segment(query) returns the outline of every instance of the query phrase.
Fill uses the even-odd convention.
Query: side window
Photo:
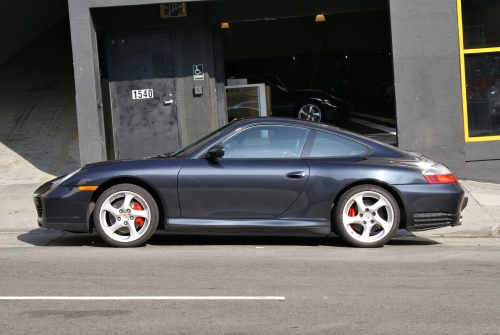
[[[365,155],[371,152],[371,149],[359,143],[331,134],[318,131],[310,137],[307,147],[304,153],[304,157],[337,157],[360,156]]]
[[[297,127],[281,126],[257,126],[246,129],[227,139],[222,144],[225,149],[224,159],[237,158],[300,158],[308,133],[307,129]]]

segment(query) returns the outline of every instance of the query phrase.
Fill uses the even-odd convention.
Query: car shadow
[[[321,246],[345,248],[353,248],[333,233],[329,236],[294,235],[230,234],[190,233],[180,234],[157,231],[143,247],[152,246],[204,246],[208,245],[217,246],[233,245],[270,246]],[[22,242],[35,246],[44,247],[61,247],[82,246],[104,248],[112,248],[101,239],[97,233],[82,233],[80,234],[40,229],[36,229],[29,232],[18,235],[17,239]],[[397,236],[386,244],[392,246],[436,245],[440,243],[433,240],[408,234],[403,236]]]
[[[53,230],[41,228],[38,228],[25,233],[20,234],[16,237],[18,241],[35,246],[41,247],[64,246],[82,246],[105,247],[111,247],[101,239],[97,233],[83,233],[79,234],[66,232],[58,230]]]
[[[303,235],[277,235],[271,234],[267,235],[257,234],[212,234],[208,233],[204,234],[183,234],[157,233],[148,241],[148,245],[163,246],[180,246],[211,245],[215,246],[220,245],[240,245],[263,246],[320,246],[343,247],[350,247],[343,240],[338,237],[317,236]]]
[[[415,237],[417,236],[413,237],[398,237],[394,238],[387,243],[386,245],[395,246],[413,246],[432,245],[440,245],[441,243],[431,239],[420,237]]]
[[[203,245],[244,245],[267,246],[325,246],[347,248],[355,248],[348,244],[338,236],[334,234],[327,236],[295,235],[263,235],[259,234],[251,235],[227,234],[179,234],[157,233],[148,241],[148,245],[152,245],[159,246],[163,245],[168,246]],[[433,240],[412,235],[413,236],[397,236],[390,241],[385,245],[398,245],[402,246],[421,245],[434,245],[440,243]]]

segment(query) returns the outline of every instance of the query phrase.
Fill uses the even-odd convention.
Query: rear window
[[[318,131],[312,133],[305,148],[303,157],[309,157],[313,158],[324,157],[338,157],[361,156],[371,153],[371,149],[366,146],[351,140],[335,135]]]

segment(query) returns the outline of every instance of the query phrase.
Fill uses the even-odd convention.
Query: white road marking
[[[286,297],[274,296],[0,296],[0,300],[273,300],[284,301]]]
[[[364,120],[355,118],[351,118],[350,121],[361,124],[368,127],[381,130],[387,133],[394,135],[396,135],[396,129],[394,128],[381,125]]]

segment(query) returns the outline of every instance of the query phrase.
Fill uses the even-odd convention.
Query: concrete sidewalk
[[[32,198],[33,191],[38,187],[39,183],[21,184],[0,185],[0,201],[2,208],[3,219],[0,225],[0,246],[41,246],[50,244],[63,236],[68,237],[75,235],[62,232],[37,228],[36,219],[37,215]],[[412,234],[404,230],[398,231],[397,237],[418,237],[422,238],[443,237],[500,237],[499,227],[500,223],[500,185],[465,181],[460,182],[466,190],[469,201],[467,208],[463,211],[463,224],[459,226],[425,231]]]
[[[500,225],[500,185],[496,184],[483,183],[470,181],[459,181],[465,190],[469,200],[467,206],[462,213],[463,217],[463,221],[461,226],[444,228],[420,232],[414,234],[420,237],[430,237],[434,236],[445,237],[500,237],[499,227]]]

